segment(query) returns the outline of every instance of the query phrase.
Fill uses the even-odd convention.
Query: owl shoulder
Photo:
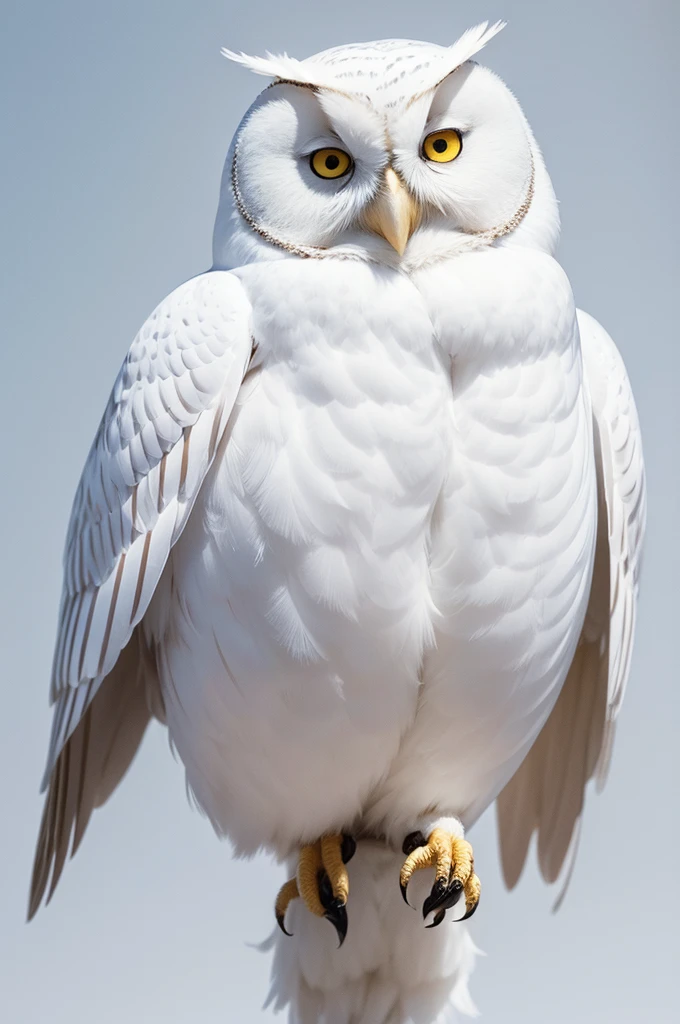
[[[436,332],[441,339],[455,339],[458,355],[470,344],[478,352],[483,345],[496,344],[525,347],[532,338],[541,347],[570,342],[575,333],[576,315],[573,293],[566,273],[557,261],[547,253],[523,248],[499,247],[468,253],[433,268],[417,283],[426,300]]]

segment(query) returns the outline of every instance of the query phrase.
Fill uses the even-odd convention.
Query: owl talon
[[[410,833],[404,841],[403,849],[407,856],[400,874],[400,887],[403,898],[408,904],[407,893],[408,884],[414,872],[430,866],[435,867],[436,877],[430,893],[424,902],[422,911],[424,920],[432,913],[436,912],[434,920],[428,927],[435,927],[443,921],[447,910],[453,908],[464,893],[466,906],[466,912],[462,920],[468,919],[475,911],[479,902],[481,886],[478,878],[474,873],[474,860],[471,845],[465,840],[441,828],[434,828],[426,841],[422,833]]]
[[[466,914],[460,919],[464,921],[469,919],[475,912],[479,904],[481,888],[481,884],[478,877],[473,873],[468,880],[464,888],[466,905]]]
[[[439,880],[435,882],[429,895],[424,902],[422,911],[423,919],[426,919],[431,912],[435,910],[441,910],[445,911],[455,906],[463,892],[463,885],[459,880],[455,879],[452,883],[448,884]]]
[[[339,948],[343,944],[347,932],[348,922],[345,899],[335,897],[331,881],[325,869],[318,874],[318,886],[319,898],[324,908],[324,917],[335,927],[339,940]]]
[[[356,840],[350,834],[342,834],[341,838],[340,851],[343,864],[347,864],[353,857],[356,851]]]
[[[435,916],[432,922],[425,927],[428,929],[434,928],[441,924],[445,918],[446,911],[442,908]]]
[[[292,933],[288,931],[285,926],[285,914],[288,906],[291,901],[299,896],[298,886],[296,879],[291,879],[282,886],[277,897],[275,907],[275,914],[277,923],[282,931],[285,935],[291,937]]]
[[[406,856],[410,855],[413,851],[419,847],[427,845],[427,841],[422,832],[418,830],[408,834],[405,838],[402,847],[402,851]]]
[[[297,877],[286,882],[279,891],[275,906],[276,921],[285,935],[292,935],[285,927],[285,915],[290,902],[297,897],[301,897],[310,912],[316,916],[326,918],[335,927],[341,946],[346,936],[348,923],[346,905],[349,893],[349,880],[345,865],[355,853],[356,843],[353,837],[344,834],[324,837],[313,844],[303,846],[299,853]]]
[[[407,892],[407,885],[403,885],[400,880],[400,888],[402,897],[407,906],[409,906],[411,909],[415,909],[410,903],[408,899]]]
[[[336,899],[332,901],[326,909],[324,916],[334,927],[337,933],[339,941],[338,949],[341,947],[346,937],[348,925],[348,918],[345,904]]]

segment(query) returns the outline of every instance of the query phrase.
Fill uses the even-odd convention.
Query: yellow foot
[[[332,923],[338,934],[340,946],[345,938],[348,924],[346,906],[349,893],[349,883],[348,874],[345,866],[357,850],[355,840],[349,835],[324,836],[314,844],[303,846],[300,851],[296,878],[290,880],[283,885],[277,897],[275,908],[277,922],[284,933],[290,935],[285,926],[285,914],[288,906],[293,899],[301,897],[310,912],[319,917],[324,917]]]
[[[436,874],[432,889],[423,906],[423,919],[435,910],[435,916],[429,927],[435,927],[443,921],[447,910],[453,907],[464,893],[466,912],[459,920],[466,920],[475,912],[480,898],[481,884],[474,872],[474,859],[471,845],[458,835],[443,828],[434,828],[426,839],[421,831],[410,833],[404,841],[403,850],[407,857],[400,874],[400,885],[403,898],[408,903],[407,888],[412,875],[419,869],[434,866]]]

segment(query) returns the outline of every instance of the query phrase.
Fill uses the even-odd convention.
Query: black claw
[[[425,918],[434,910],[440,907],[446,897],[448,889],[448,881],[442,878],[435,880],[429,895],[425,900],[422,909],[423,918]]]
[[[425,919],[432,911],[442,909],[446,910],[452,908],[458,901],[463,891],[463,885],[458,879],[449,884],[442,879],[437,879],[434,884],[429,895],[426,899],[423,906],[423,918]]]
[[[408,900],[407,893],[407,885],[403,885],[400,881],[400,889],[402,897],[406,905],[414,909]]]
[[[417,848],[427,845],[427,840],[421,831],[414,831],[406,836],[403,842],[402,849],[403,853],[407,856],[411,854]]]
[[[458,903],[463,892],[463,884],[457,880],[450,884],[447,897],[442,906],[447,910],[453,908]]]
[[[348,919],[346,905],[338,899],[334,899],[330,905],[326,907],[324,917],[335,927],[339,940],[339,948],[341,947],[346,937],[348,925]]]
[[[356,851],[356,840],[351,835],[343,834],[342,836],[341,849],[341,855],[343,863],[346,864],[352,859]]]
[[[465,921],[472,917],[476,910],[479,905],[479,900],[465,913],[465,915],[458,920]]]
[[[429,929],[436,927],[442,923],[445,918],[446,913],[446,909],[440,909],[435,916],[431,923],[425,927]]]
[[[325,911],[324,916],[335,928],[339,938],[339,948],[345,940],[348,924],[346,905],[334,896],[330,880],[325,870],[321,868],[317,877],[319,898]]]
[[[328,911],[335,899],[329,877],[324,869],[320,869],[317,876],[317,883],[319,898],[324,909]]]
[[[276,917],[277,923],[281,930],[286,936],[291,937],[293,933],[286,930],[284,915],[278,915],[277,913]]]

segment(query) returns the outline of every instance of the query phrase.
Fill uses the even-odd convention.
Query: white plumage
[[[332,931],[297,901],[290,911],[294,939],[277,938],[273,999],[303,1024],[388,1024],[447,1019],[452,1005],[470,1009],[466,985],[475,952],[462,924],[427,932],[396,891],[404,836],[443,827],[460,836],[498,795],[503,862],[508,883],[517,881],[534,829],[544,876],[558,877],[580,818],[586,782],[606,770],[615,720],[629,671],[645,507],[642,452],[631,388],[615,346],[595,321],[576,310],[568,281],[552,255],[558,232],[557,206],[543,160],[517,103],[499,79],[469,60],[498,29],[479,26],[449,48],[395,40],[335,49],[302,62],[287,58],[235,58],[276,81],[258,98],[238,129],[227,160],[214,238],[214,268],[171,293],[141,328],[119,375],[76,494],[66,547],[64,587],[52,682],[55,716],[46,777],[49,788],[36,859],[30,912],[59,878],[70,844],[78,845],[93,808],[104,802],[130,763],[151,713],[166,722],[199,805],[242,854],[266,847],[286,858],[323,835],[349,831],[362,840],[349,868],[351,932],[337,951]],[[328,177],[314,169],[317,153],[331,153]],[[446,140],[462,147],[455,159],[438,161]],[[349,157],[348,172],[332,177],[338,152]]]

